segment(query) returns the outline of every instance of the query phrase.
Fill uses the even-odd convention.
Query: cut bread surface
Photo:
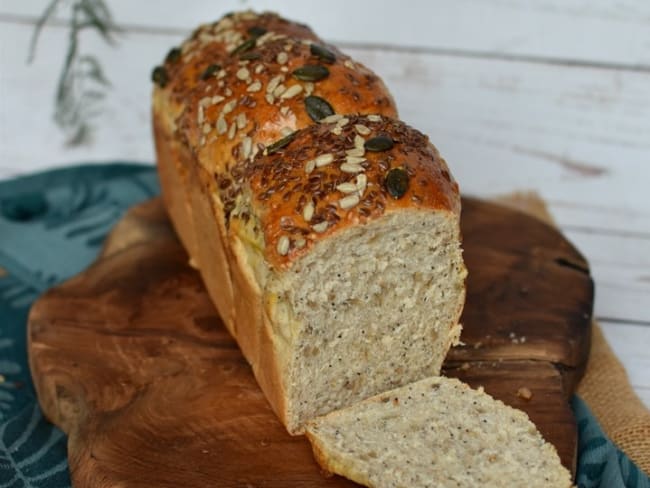
[[[365,485],[378,488],[409,487],[496,487],[567,488],[572,486],[570,473],[562,465],[554,447],[545,441],[525,413],[507,406],[480,390],[475,390],[455,379],[437,377],[427,379],[381,394],[352,406],[315,419],[307,424],[306,430],[317,459],[324,469]]]
[[[412,210],[389,214],[365,225],[351,227],[319,243],[287,272],[269,285],[273,296],[278,296],[272,316],[276,324],[294,324],[295,330],[283,330],[276,334],[291,343],[286,389],[289,406],[289,431],[301,431],[305,421],[385,391],[438,373],[448,349],[458,338],[460,331],[458,321],[464,301],[464,282],[466,274],[459,244],[458,222],[453,213]]]

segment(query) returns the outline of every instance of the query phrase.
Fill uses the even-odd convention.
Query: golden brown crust
[[[401,122],[383,117],[372,116],[347,116],[335,122],[314,125],[295,134],[285,147],[270,155],[258,157],[253,161],[241,161],[231,172],[239,177],[231,183],[224,180],[229,176],[221,176],[222,200],[227,207],[236,196],[241,185],[248,184],[252,190],[256,212],[264,232],[266,262],[276,267],[286,267],[309,250],[313,243],[349,226],[363,224],[386,213],[407,208],[443,210],[460,213],[458,186],[451,176],[445,162],[425,135]],[[382,150],[381,143],[392,145]]]
[[[311,52],[311,42],[282,36],[276,39],[271,38],[255,49],[254,53],[260,57],[254,60],[227,59],[220,70],[206,80],[201,80],[186,98],[187,107],[177,122],[189,146],[195,148],[198,159],[212,171],[223,173],[235,161],[254,157],[260,149],[298,129],[312,125],[314,121],[307,113],[308,97],[318,97],[327,102],[336,113],[379,113],[391,116],[397,115],[394,104],[381,80],[373,73],[333,48],[328,49],[337,59],[332,63],[321,62]],[[301,81],[292,73],[306,67],[318,70],[317,76],[327,76],[319,81]]]
[[[201,76],[210,65],[223,65],[231,57],[231,53],[249,39],[262,36],[264,31],[304,39],[318,40],[316,36],[308,26],[289,21],[274,13],[268,12],[258,14],[249,11],[228,15],[216,22],[199,26],[186,41],[180,46],[180,52],[171,49],[164,63],[169,80],[168,87],[170,94],[170,98],[183,107],[187,104],[187,95],[201,82]]]

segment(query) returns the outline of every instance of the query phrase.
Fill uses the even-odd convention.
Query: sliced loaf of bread
[[[318,462],[327,471],[341,475],[366,486],[379,488],[398,487],[534,487],[568,488],[572,486],[570,473],[561,463],[555,448],[545,441],[525,413],[505,405],[482,391],[473,389],[458,380],[444,377],[433,377],[373,397],[349,407],[315,419],[307,424],[306,432]]]

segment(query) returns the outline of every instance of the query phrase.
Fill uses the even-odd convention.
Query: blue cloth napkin
[[[80,272],[94,260],[107,233],[129,207],[159,194],[159,187],[155,171],[150,165],[112,164],[73,167],[45,172],[0,183],[0,267],[5,273],[0,272],[0,488],[66,488],[70,486],[65,434],[45,420],[38,405],[28,367],[26,352],[26,320],[31,303],[48,288]],[[584,402],[577,395],[572,402],[579,430],[577,485],[586,488],[650,488],[650,480],[607,438]]]

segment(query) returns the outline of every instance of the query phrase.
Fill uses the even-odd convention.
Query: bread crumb
[[[530,401],[532,399],[533,395],[530,389],[526,387],[522,387],[518,389],[517,394],[518,397],[526,401]]]

